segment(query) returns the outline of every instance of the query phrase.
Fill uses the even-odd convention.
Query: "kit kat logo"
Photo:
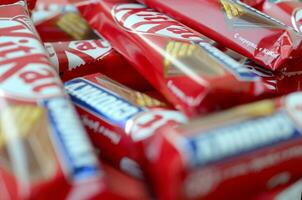
[[[52,64],[56,67],[58,72],[70,71],[76,68],[84,65],[88,63],[92,63],[106,55],[112,48],[109,42],[104,39],[97,40],[88,40],[80,41],[64,42],[52,43],[46,43],[45,46],[49,53]]]
[[[298,32],[302,32],[302,9],[300,8],[296,8],[298,9],[295,9],[292,15],[291,21],[292,21],[293,26]]]
[[[123,27],[130,31],[153,34],[156,35],[160,35],[164,37],[168,37],[178,39],[193,41],[201,41],[202,39],[200,35],[192,30],[184,26],[180,23],[169,17],[152,9],[148,8],[143,5],[134,3],[127,4],[119,4],[114,7],[113,12],[113,16],[118,23]]]
[[[35,100],[38,98],[43,98],[61,95],[62,91],[60,87],[61,84],[58,78],[56,78],[56,73],[51,67],[43,47],[42,46],[39,39],[26,24],[26,21],[20,22],[21,19],[26,19],[26,17],[19,17],[18,21],[7,19],[0,19],[0,34],[1,38],[0,43],[0,88],[5,94],[17,98]]]

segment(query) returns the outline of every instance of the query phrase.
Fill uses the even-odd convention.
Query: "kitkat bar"
[[[271,1],[265,0],[263,4],[260,9],[263,12],[281,21],[287,25],[292,27],[299,32],[302,32],[302,2],[298,0],[284,1]]]
[[[152,86],[127,62],[127,60],[114,50],[109,42],[100,36],[99,39],[91,40],[68,41],[62,42],[44,43],[46,49],[50,57],[52,64],[60,75],[60,77],[64,82],[71,79],[99,72],[110,77],[112,79],[137,90],[144,91],[151,90]]]
[[[148,6],[159,10],[170,15],[181,22],[200,32],[206,36],[249,58],[270,70],[275,71],[301,71],[301,65],[302,57],[300,56],[302,51],[301,36],[295,31],[281,22],[237,0],[204,0],[200,1],[190,0],[139,0]]]
[[[260,78],[214,47],[210,43],[205,37],[163,14],[155,11],[133,1],[125,0],[105,0],[103,1],[90,1],[77,3],[76,5],[83,16],[95,31],[101,34],[112,44],[113,48],[119,52],[159,91],[178,109],[190,116],[195,116],[199,114],[221,109],[245,102],[254,100],[262,95],[266,94],[267,89]]]
[[[182,123],[186,121],[186,117],[178,111],[167,109],[163,103],[143,93],[134,90],[120,84],[99,73],[79,78],[74,79],[65,83],[65,88],[70,96],[78,111],[89,135],[92,142],[100,151],[100,155],[114,166],[126,173],[136,177],[142,178],[143,172],[142,165],[145,159],[144,153],[142,148],[142,144],[154,137],[154,133],[163,126],[172,124],[173,125]]]
[[[40,13],[48,13],[43,11],[33,11],[32,17],[34,21],[35,26],[43,42],[71,41],[73,40],[96,39],[97,37],[90,28],[89,26],[75,10],[73,6],[66,7],[66,11],[65,9],[62,10],[58,9],[57,12],[50,11],[48,15],[45,16]]]
[[[31,17],[39,34],[43,42],[60,41],[68,41],[78,39],[76,40],[83,39],[91,39],[91,32],[89,28],[83,19],[79,16],[78,16],[76,8],[72,5],[68,4],[68,0],[38,0],[32,13]]]
[[[149,162],[146,166],[148,173],[158,199],[172,200],[181,199],[201,199],[205,200],[212,199],[249,199],[264,192],[293,182],[301,178],[302,174],[300,166],[302,159],[302,139],[301,135],[302,93],[293,93],[287,96],[273,100],[266,100],[233,108],[226,111],[198,119],[182,126],[174,127],[164,127],[160,131],[165,133],[162,141],[154,141],[145,146],[145,155],[152,155],[148,157]]]
[[[96,156],[77,115],[67,96],[64,92],[62,83],[51,65],[46,52],[39,38],[29,17],[27,8],[22,0],[12,4],[0,5],[0,89],[1,93],[0,102],[0,183],[1,199],[73,199],[77,198],[84,199],[100,197],[105,189],[103,175]]]

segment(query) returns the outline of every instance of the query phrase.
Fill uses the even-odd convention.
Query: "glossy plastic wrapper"
[[[167,109],[163,103],[145,94],[136,91],[122,85],[101,74],[94,74],[80,78],[74,79],[65,83],[65,87],[77,109],[86,128],[91,140],[100,151],[100,155],[114,166],[126,173],[139,178],[143,177],[141,166],[145,159],[142,148],[142,143],[152,137],[156,130],[167,124],[174,123],[182,123],[186,121],[186,117],[177,111]]]
[[[99,39],[95,40],[68,41],[62,42],[44,43],[50,57],[50,60],[64,82],[71,79],[99,72],[110,77],[112,79],[140,91],[147,91],[153,89],[151,85],[136,71],[133,68],[122,56],[113,49],[109,42],[100,36]]]
[[[102,1],[88,1],[75,3],[82,15],[95,31],[103,35],[112,45],[123,56],[159,91],[176,107],[191,117],[209,112],[214,111],[257,99],[263,97],[269,93],[261,78],[242,66],[237,62],[214,47],[211,44],[205,37],[169,17],[130,0],[106,0]]]
[[[293,27],[296,31],[301,32],[302,32],[302,2],[298,0],[284,1],[271,1],[265,0],[261,7],[259,9],[265,13],[281,21],[287,25]]]
[[[273,71],[302,71],[301,63],[302,59],[301,55],[302,49],[301,36],[295,31],[281,22],[237,0],[202,0],[198,1],[194,0],[139,0],[148,6],[159,10],[170,15],[181,22],[200,32],[206,36],[227,47],[247,57],[263,66]]]
[[[47,2],[39,1],[36,7],[32,13],[32,18],[34,22],[36,28],[43,42],[48,42],[69,41],[76,40],[93,39],[97,38],[97,37],[90,28],[88,24],[82,18],[78,13],[76,9],[73,5],[69,4],[56,4],[55,2],[51,3]]]
[[[225,199],[251,199],[262,193],[293,182],[298,180],[302,175],[300,164],[302,160],[301,113],[302,93],[293,93],[287,96],[273,100],[266,100],[241,106],[219,113],[195,120],[185,125],[174,128],[169,127],[159,130],[165,134],[162,140],[154,140],[145,147],[145,152],[149,163],[146,167],[158,199],[172,200],[179,199]]]
[[[63,89],[63,85],[51,65],[47,55],[30,19],[25,2],[19,1],[13,4],[0,5],[0,89],[1,93],[0,104],[0,178],[1,199],[53,199],[78,198],[85,199],[97,197],[105,190],[103,176],[97,158],[75,111]]]

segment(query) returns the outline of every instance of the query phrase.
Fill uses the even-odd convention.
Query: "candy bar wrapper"
[[[242,2],[257,9],[261,8],[262,5],[265,0],[239,0]]]
[[[108,200],[116,200],[114,199],[123,200],[150,200],[151,198],[148,190],[143,180],[140,180],[129,176],[116,169],[109,165],[105,163],[102,163],[102,166],[106,175],[106,180],[108,180],[107,185],[108,191],[110,191],[110,197],[116,197]]]
[[[35,23],[35,26],[41,38],[45,42],[68,41],[77,40],[92,39],[96,39],[97,37],[90,28],[89,26],[82,18],[76,10],[74,6],[69,5],[57,10],[56,12],[50,11],[49,12],[38,10],[34,10],[32,17]]]
[[[166,109],[161,102],[146,95],[126,87],[116,82],[101,74],[94,74],[81,78],[77,78],[65,83],[65,88],[71,97],[72,101],[76,106],[89,135],[92,141],[100,150],[101,155],[114,166],[131,175],[142,178],[141,165],[144,161],[143,151],[141,149],[141,143],[152,137],[154,132],[161,127],[167,124],[176,122],[181,123],[186,121],[186,118],[180,113],[176,111]]]
[[[29,17],[25,2],[19,1],[13,4],[0,5],[0,89],[1,93],[0,102],[0,183],[1,199],[71,199],[78,198],[87,199],[100,195],[104,189],[103,177],[96,157],[93,153],[91,145],[87,138],[74,109],[63,90],[63,86],[50,64],[48,57]]]
[[[200,32],[206,36],[247,57],[273,71],[301,71],[301,53],[302,51],[301,36],[295,31],[281,22],[237,0],[207,0],[209,1],[181,0],[176,1],[172,0],[159,1],[161,0],[139,0],[148,6],[157,9],[170,15],[181,22]]]
[[[155,11],[133,1],[125,0],[106,0],[104,1],[90,1],[76,4],[82,15],[93,28],[107,39],[117,51],[123,55],[141,74],[177,108],[184,112],[189,116],[194,116],[198,114],[220,109],[244,102],[252,100],[266,93],[267,89],[260,78],[243,67],[238,63],[215,48],[200,34],[186,27],[165,15]]]
[[[141,91],[150,90],[153,89],[148,82],[136,71],[133,68],[123,57],[114,50],[109,42],[100,36],[100,39],[94,40],[68,41],[63,42],[47,43],[44,44],[48,52],[51,61],[56,70],[60,75],[61,79],[64,81],[94,73],[100,72],[121,83]]]
[[[290,185],[285,187],[281,187],[275,190],[265,193],[262,194],[254,199],[252,200],[292,200],[301,199],[301,192],[302,184],[302,180],[300,180]],[[285,180],[287,179],[285,178],[284,178]]]
[[[296,73],[274,72],[266,69],[246,57],[243,56],[225,47],[218,44],[214,45],[220,48],[219,49],[246,67],[263,79],[264,82],[271,91],[271,96],[276,95],[274,96],[279,96],[286,95],[293,92],[301,91],[302,78],[302,74],[300,73]]]
[[[266,100],[241,106],[219,113],[205,117],[176,128],[169,127],[160,130],[165,133],[163,140],[151,142],[145,149],[145,153],[149,162],[147,170],[155,191],[158,195],[158,199],[223,199],[227,197],[231,199],[247,199],[267,190],[295,181],[302,176],[299,163],[302,161],[301,132],[302,123],[301,119],[302,93],[294,93],[288,96],[273,100]]]
[[[298,0],[293,0],[291,1],[265,1],[260,9],[265,13],[281,21],[289,26],[293,27],[296,31],[301,32],[302,32],[302,23],[301,19],[302,19],[301,15],[302,11],[302,2]]]
[[[37,0],[24,0],[23,2],[26,4],[23,6],[27,6],[27,8],[31,10],[35,7],[36,1]],[[4,5],[17,3],[21,0],[1,0],[0,5]]]
[[[39,34],[43,42],[47,42],[68,41],[76,40],[93,39],[97,37],[90,28],[88,24],[82,18],[78,13],[77,9],[73,5],[69,4],[67,0],[59,0],[55,1],[51,0],[39,0],[35,8],[32,13],[32,19]]]
[[[35,24],[40,22],[38,21],[43,21],[47,19],[51,18],[57,14],[67,12],[77,12],[76,8],[72,5],[67,2],[69,1],[61,0],[56,1],[52,0],[39,0],[36,4],[31,16],[34,23]]]

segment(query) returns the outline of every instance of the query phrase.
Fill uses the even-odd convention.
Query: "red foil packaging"
[[[76,40],[93,39],[97,38],[86,22],[81,17],[78,13],[76,8],[73,5],[69,4],[67,0],[39,0],[35,8],[32,13],[32,19],[39,34],[43,42],[47,42],[68,41]]]
[[[29,8],[31,10],[35,7],[36,1],[37,0],[24,0],[23,2],[25,6],[26,4],[28,9]],[[17,3],[21,1],[17,0],[1,0],[0,5],[4,5]]]
[[[258,9],[259,8],[260,8],[265,0],[239,0],[242,2],[248,4],[248,5]]]
[[[177,111],[166,109],[162,103],[142,93],[133,90],[113,81],[107,77],[101,74],[94,74],[81,78],[77,78],[65,83],[65,88],[77,108],[79,113],[93,143],[100,151],[100,155],[114,166],[127,173],[136,177],[142,178],[142,171],[141,167],[145,160],[144,153],[141,144],[153,137],[153,133],[163,126],[176,123],[176,124],[186,122],[186,117]]]
[[[189,0],[167,0],[163,1],[159,0],[139,0],[148,6],[157,9],[170,15],[181,22],[200,32],[206,36],[227,47],[247,57],[273,71],[301,71],[301,51],[302,53],[301,36],[291,28],[267,15],[237,0],[205,0],[201,1]]]
[[[51,66],[48,57],[29,17],[27,9],[23,1],[19,1],[13,4],[0,5],[0,89],[1,93],[0,102],[0,183],[1,199],[85,199],[97,197],[102,194],[105,188],[102,172],[91,145],[72,105],[63,90],[63,86],[56,73]]]
[[[131,65],[119,54],[114,50],[109,42],[100,36],[100,39],[94,40],[67,41],[63,42],[46,43],[44,44],[48,52],[51,61],[56,70],[60,75],[61,78],[64,82],[71,79],[95,73],[100,72],[119,82],[128,86],[136,89],[142,91],[150,90],[152,88],[137,71],[135,71]]]
[[[273,100],[266,100],[241,106],[219,113],[193,121],[183,126],[162,128],[161,132],[165,133],[161,141],[155,140],[145,147],[145,153],[150,164],[146,165],[150,180],[153,184],[158,199],[172,200],[179,199],[225,199],[248,199],[260,193],[297,180],[302,176],[300,165],[302,158],[302,139],[301,134],[302,130],[301,111],[302,93],[293,93],[285,97]]]
[[[302,181],[300,180],[290,185],[285,187],[281,187],[275,190],[264,193],[255,198],[254,200],[290,200],[301,199],[301,195]]]
[[[77,5],[82,15],[92,27],[96,31],[104,36],[112,45],[121,54],[159,91],[178,109],[190,116],[217,110],[252,100],[262,95],[267,94],[267,89],[260,78],[220,51],[211,45],[205,37],[163,14],[155,11],[133,1],[125,0],[104,0],[106,1],[80,2]]]
[[[293,27],[296,31],[301,32],[302,32],[302,2],[298,0],[293,0],[291,1],[275,1],[277,2],[269,1],[265,1],[260,9],[265,13],[281,21],[289,26]]]
[[[77,12],[71,10],[63,10],[60,12],[54,12],[48,16],[40,15],[41,13],[48,13],[41,11],[37,11],[33,12],[33,19],[35,23],[35,26],[41,38],[45,42],[68,41],[76,40],[93,39],[97,38],[97,37],[86,23]],[[72,5],[71,8],[75,9]],[[66,8],[70,8],[67,5]]]
[[[127,175],[107,164],[103,162],[102,165],[104,172],[106,176],[107,184],[106,184],[109,191],[110,191],[108,200],[150,200],[151,198],[148,190],[146,186],[144,181],[131,177]]]

